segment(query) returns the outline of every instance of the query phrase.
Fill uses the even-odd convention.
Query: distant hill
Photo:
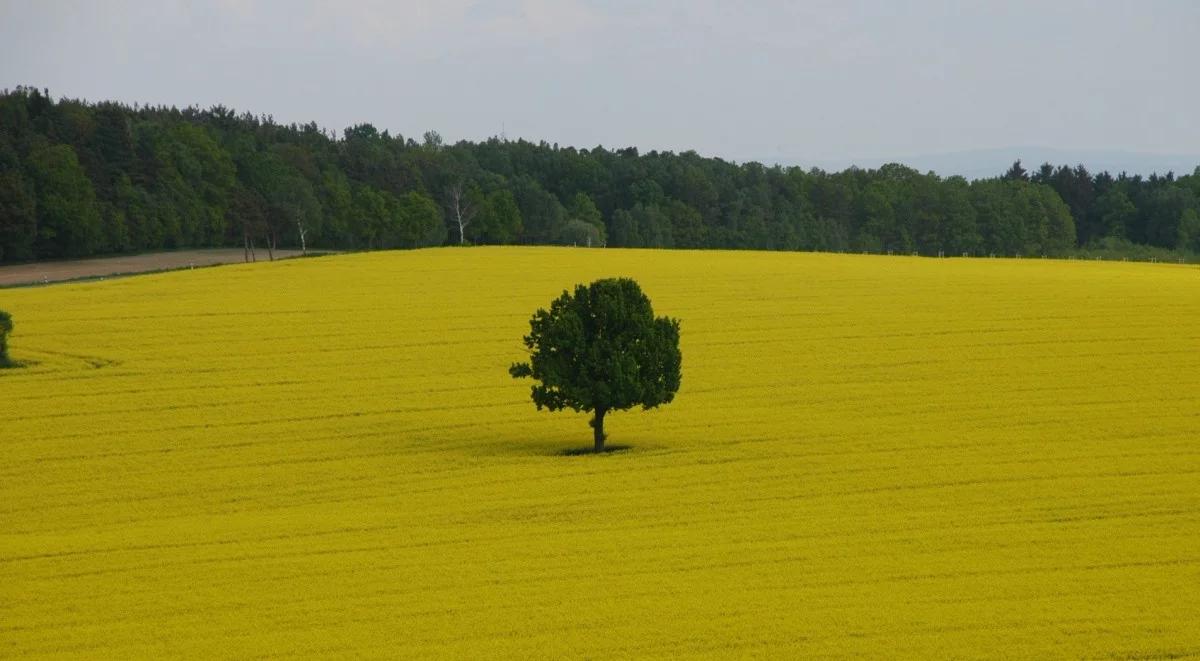
[[[1027,170],[1034,170],[1043,163],[1048,162],[1054,165],[1073,165],[1082,164],[1091,172],[1107,171],[1115,175],[1124,172],[1131,175],[1173,172],[1177,175],[1192,174],[1200,164],[1200,154],[1165,154],[1119,151],[1058,149],[1045,147],[1009,147],[1001,148],[918,155],[904,158],[858,158],[813,160],[800,158],[774,158],[764,162],[820,168],[829,171],[840,171],[853,165],[863,168],[875,168],[888,162],[900,162],[922,172],[931,170],[942,176],[960,175],[970,180],[997,176],[1003,173],[1015,160],[1020,159]]]

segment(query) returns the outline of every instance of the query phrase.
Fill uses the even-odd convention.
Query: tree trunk
[[[465,245],[465,227],[469,225],[475,215],[476,209],[470,204],[469,200],[464,200],[463,182],[460,181],[449,188],[448,192],[452,206],[453,217],[459,232],[459,245]]]
[[[597,454],[603,451],[606,438],[603,427],[604,417],[608,409],[599,408],[595,410],[593,420],[589,423],[593,427],[594,435],[594,450]]]
[[[454,213],[460,236],[460,246],[465,244],[465,227],[463,215],[463,211],[461,205],[461,190],[457,188],[454,194]]]

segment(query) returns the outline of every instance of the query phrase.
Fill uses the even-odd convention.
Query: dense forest
[[[280,245],[352,250],[428,246],[459,242],[886,252],[931,254],[1064,255],[1086,248],[1126,251],[1146,247],[1200,253],[1200,168],[1188,176],[1091,173],[1081,166],[1045,166],[1028,172],[1019,163],[997,178],[973,181],[889,165],[874,170],[850,169],[839,173],[735,163],[696,154],[602,148],[585,149],[502,139],[446,144],[432,131],[415,141],[362,123],[334,136],[313,124],[291,125],[218,106],[208,110],[52,99],[48,92],[22,86],[0,94],[0,262],[190,247]]]

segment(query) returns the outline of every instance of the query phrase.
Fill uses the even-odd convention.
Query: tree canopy
[[[1017,163],[1000,177],[970,182],[897,165],[833,172],[727,161],[686,152],[571,147],[500,138],[450,144],[432,130],[417,141],[361,123],[335,134],[314,124],[295,125],[218,106],[206,110],[51,98],[47,91],[22,87],[0,93],[0,262],[175,248],[283,244],[348,250],[431,246],[450,242],[894,252],[929,254],[1062,255],[1082,246],[1140,246],[1196,251],[1195,213],[1200,213],[1200,174],[1135,176],[1088,172],[1083,166],[1042,166],[1032,171]]]
[[[604,419],[607,412],[640,406],[647,410],[672,401],[681,383],[681,353],[679,347],[679,320],[667,317],[655,317],[650,301],[633,279],[600,279],[588,285],[577,285],[573,292],[564,291],[551,305],[549,310],[537,309],[530,322],[531,332],[523,340],[531,353],[530,361],[512,364],[510,374],[515,378],[531,378],[540,382],[531,387],[531,397],[539,411],[544,407],[552,411],[564,409],[591,412],[595,452],[603,451],[605,442]]]

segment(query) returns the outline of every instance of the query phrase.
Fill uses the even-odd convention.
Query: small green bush
[[[1165,248],[1133,243],[1125,239],[1110,237],[1106,237],[1092,242],[1085,247],[1073,250],[1070,254],[1076,257],[1084,259],[1097,259],[1117,261],[1125,260],[1132,261],[1150,261],[1195,263],[1198,255],[1192,254],[1185,250],[1173,250]]]
[[[13,328],[12,316],[7,312],[0,310],[0,368],[10,367],[15,364],[9,359],[7,348],[7,340],[8,334],[12,332]]]

